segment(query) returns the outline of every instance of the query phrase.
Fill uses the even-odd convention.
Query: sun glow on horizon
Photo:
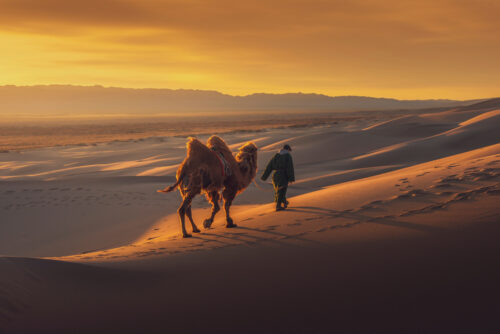
[[[353,95],[410,99],[445,98],[465,100],[498,96],[500,91],[500,42],[500,24],[493,14],[500,11],[500,3],[492,1],[457,1],[446,0],[414,2],[408,1],[392,1],[382,4],[376,1],[278,1],[272,6],[262,1],[238,3],[220,0],[210,5],[202,1],[149,0],[141,2],[104,0],[76,1],[49,0],[45,2],[0,0],[0,43],[4,46],[0,60],[0,85],[29,85],[52,84],[95,85],[137,88],[201,89],[218,91],[233,95],[246,95],[259,92],[273,93],[306,92],[335,96]]]

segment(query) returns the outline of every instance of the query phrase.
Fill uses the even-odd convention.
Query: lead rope
[[[254,178],[253,182],[256,186],[258,188],[264,191],[274,191],[274,189],[266,189],[260,186],[255,180]],[[281,186],[279,189],[278,187],[278,190],[282,188]]]
[[[257,183],[255,179],[254,178],[253,182],[256,186],[258,188],[261,190],[266,191],[273,191],[273,189],[266,189],[262,187]]]

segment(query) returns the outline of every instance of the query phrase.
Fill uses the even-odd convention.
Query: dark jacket
[[[273,183],[278,186],[287,186],[289,182],[294,182],[295,180],[293,162],[291,155],[288,151],[282,150],[273,157],[269,162],[261,178],[262,180],[266,180],[268,178],[272,171],[275,171],[272,177]]]

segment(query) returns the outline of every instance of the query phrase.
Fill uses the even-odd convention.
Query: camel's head
[[[239,148],[239,152],[236,157],[237,160],[240,166],[241,171],[245,173],[249,171],[255,176],[257,165],[257,153],[258,147],[252,142],[248,142]]]

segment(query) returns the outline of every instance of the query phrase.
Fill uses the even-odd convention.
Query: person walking
[[[269,162],[261,178],[264,182],[274,170],[272,177],[276,206],[276,211],[280,211],[286,209],[289,203],[286,199],[286,195],[288,184],[295,181],[293,161],[290,153],[292,150],[289,144],[285,144],[281,150],[273,156],[273,157]]]

